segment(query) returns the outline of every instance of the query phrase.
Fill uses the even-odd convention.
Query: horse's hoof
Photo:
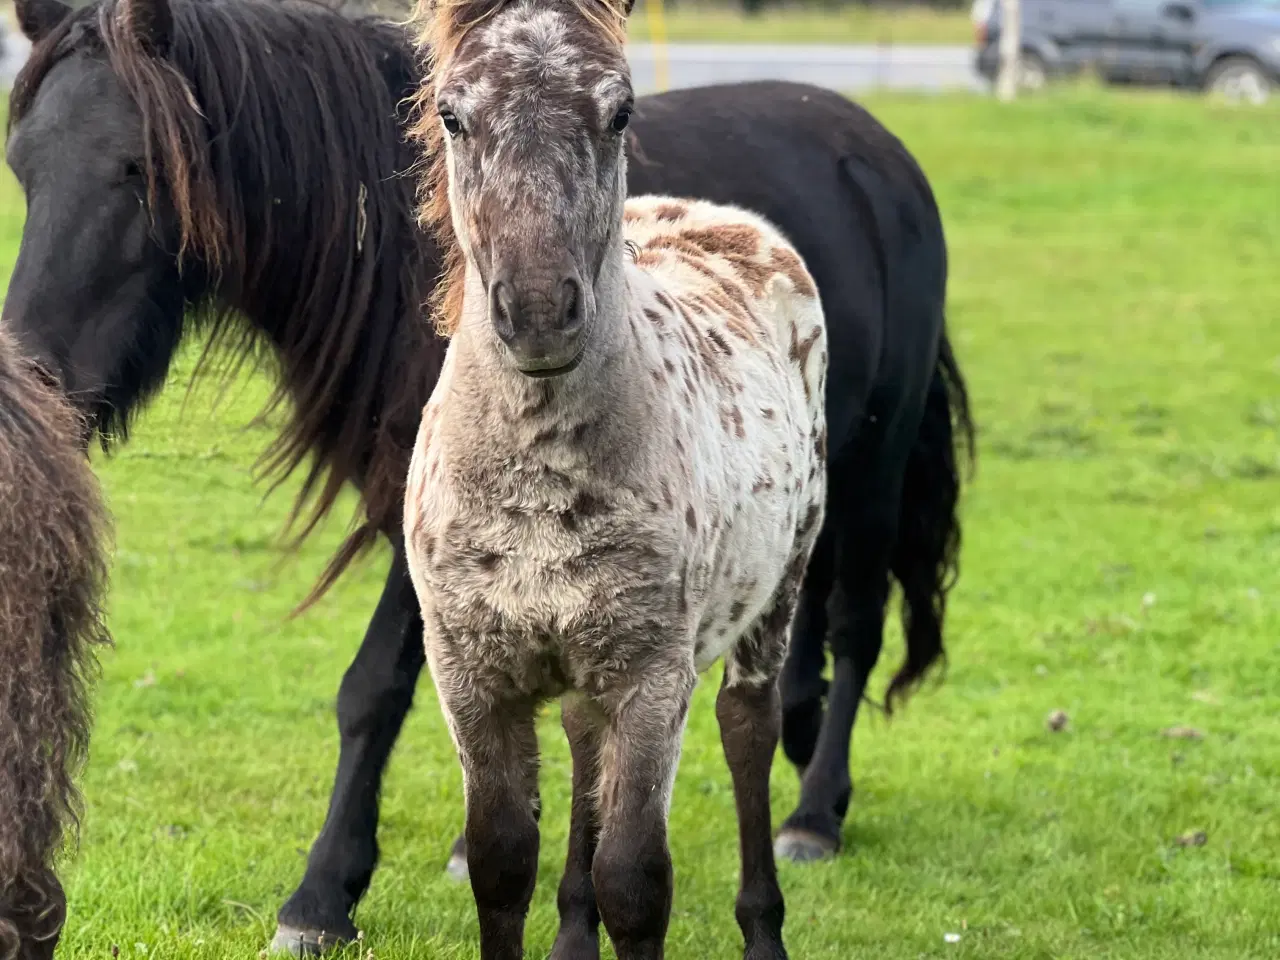
[[[302,929],[280,924],[271,943],[271,953],[296,957],[315,957],[332,951],[344,945],[346,941],[342,938],[322,932]]]
[[[774,846],[775,856],[779,859],[783,859],[798,863],[809,863],[834,857],[839,847],[839,843],[809,831],[794,829],[785,829],[780,831]]]

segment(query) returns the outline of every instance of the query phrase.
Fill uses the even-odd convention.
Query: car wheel
[[[1231,102],[1243,102],[1258,105],[1266,103],[1274,91],[1272,80],[1260,64],[1248,57],[1228,57],[1213,64],[1206,77],[1205,87],[1208,92]]]
[[[1033,92],[1042,90],[1048,85],[1048,71],[1044,59],[1032,51],[1023,51],[1019,58],[1017,83],[1018,89]]]

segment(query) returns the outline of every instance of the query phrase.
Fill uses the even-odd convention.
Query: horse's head
[[[487,322],[516,367],[528,375],[549,376],[573,370],[589,345],[602,287],[619,280],[622,213],[626,184],[623,135],[634,100],[623,44],[630,2],[615,0],[435,0],[422,40],[435,54],[434,100],[422,103],[422,124],[437,125],[447,155],[446,182],[454,232],[465,256],[477,300],[487,304]]]
[[[171,105],[154,100],[144,109],[132,90],[161,88],[165,80],[164,58],[172,39],[173,20],[167,0],[121,0],[75,12],[57,0],[16,0],[17,17],[34,50],[12,93],[6,158],[25,192],[27,211],[18,259],[4,304],[4,318],[29,352],[54,374],[100,430],[123,425],[131,404],[160,385],[181,332],[185,298],[177,253],[185,241],[169,184],[182,151],[164,149],[159,138],[180,133],[180,127],[154,122]],[[194,102],[180,106],[198,119]],[[131,75],[122,75],[119,63],[128,63]]]

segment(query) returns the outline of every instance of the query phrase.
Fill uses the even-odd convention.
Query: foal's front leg
[[[539,841],[537,818],[537,747],[533,701],[491,701],[472,695],[450,696],[447,684],[436,679],[451,722],[463,770],[466,799],[465,835],[470,869],[470,880],[478,912],[482,960],[522,960],[524,924],[536,882]]]
[[[600,834],[593,862],[592,876],[599,913],[620,960],[662,960],[673,891],[672,863],[667,843],[667,820],[684,727],[696,675],[691,661],[668,666],[652,665],[642,672],[646,678],[627,691],[618,691],[603,744],[599,804]]]
[[[559,887],[558,900],[560,927],[551,955],[551,960],[599,960],[599,916],[592,876],[592,867],[599,836],[599,815],[597,797],[601,771],[600,746],[604,723],[600,710],[586,698],[578,695],[567,695],[562,702],[562,725],[569,743],[573,762],[571,821],[565,870]]]

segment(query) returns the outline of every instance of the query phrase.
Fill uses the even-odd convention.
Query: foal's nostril
[[[514,322],[515,314],[515,304],[510,285],[503,281],[496,281],[491,288],[491,301],[490,306],[493,325],[498,336],[505,342],[510,342],[515,336]]]
[[[582,315],[581,304],[580,288],[576,280],[568,279],[563,281],[561,304],[561,310],[562,330],[572,330],[580,324]]]

